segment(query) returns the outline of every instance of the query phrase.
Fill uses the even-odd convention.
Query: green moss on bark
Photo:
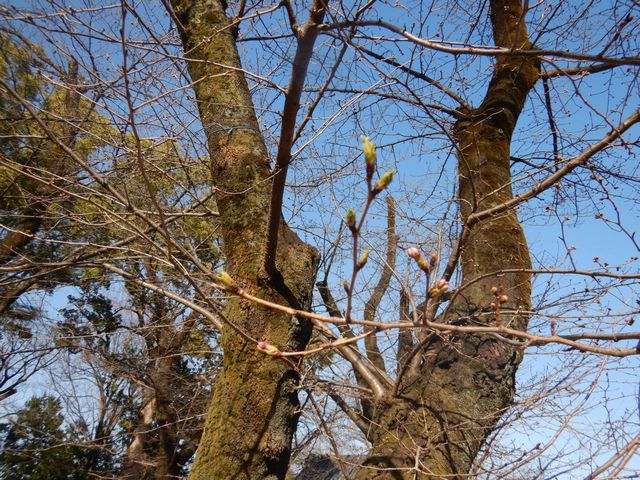
[[[378,404],[373,415],[373,427],[370,437],[373,448],[357,480],[465,478],[485,440],[511,402],[514,394],[514,377],[522,356],[513,346],[483,335],[449,336],[433,335],[426,344],[418,370],[404,382],[398,398],[392,400],[390,405]],[[475,213],[500,204],[512,198],[510,163],[510,143],[517,120],[530,90],[538,79],[539,63],[536,58],[499,57],[483,103],[457,122],[453,132],[458,149],[459,200],[463,225]],[[463,289],[448,309],[449,315],[442,321],[460,324],[495,324],[496,318],[490,304],[494,299],[490,287],[499,285],[510,298],[503,306],[502,322],[519,329],[526,329],[531,299],[531,273],[501,274],[504,269],[531,269],[530,256],[523,230],[513,210],[495,217],[468,225],[467,236],[461,254]],[[501,46],[530,48],[520,1],[491,1],[491,16],[496,44]]]
[[[283,285],[268,284],[261,279],[261,268],[264,255],[272,173],[264,141],[260,132],[233,36],[222,2],[215,0],[172,1],[182,28],[181,34],[201,118],[207,137],[211,164],[212,180],[218,190],[216,199],[220,215],[219,221],[228,273],[247,291],[262,298],[282,304],[294,303],[296,307],[309,308],[318,259],[317,251],[305,244],[283,223],[281,227],[277,255],[278,266],[283,278]],[[214,385],[214,392],[195,462],[190,475],[190,479],[283,479],[287,470],[292,438],[298,420],[297,374],[290,364],[265,355],[256,349],[256,344],[227,326],[222,334],[223,368]],[[284,350],[304,348],[310,336],[310,324],[234,298],[226,306],[225,317],[255,340],[266,340]]]

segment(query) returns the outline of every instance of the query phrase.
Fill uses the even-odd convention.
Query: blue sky
[[[437,122],[451,122],[446,116],[431,111],[432,116],[407,103],[356,98],[354,93],[332,92],[331,101],[317,109],[309,128],[318,135],[314,143],[303,151],[292,167],[285,214],[307,239],[322,248],[333,239],[347,207],[361,208],[364,191],[359,135],[367,134],[379,145],[380,171],[394,167],[398,172],[390,191],[399,202],[402,248],[412,243],[434,249],[440,239],[446,244],[449,221],[457,213],[451,197],[455,194],[455,158],[450,144]],[[579,184],[565,186],[566,198],[556,205],[552,190],[519,210],[536,264],[570,267],[572,259],[578,269],[600,268],[593,259],[637,273],[637,248],[629,237],[594,216],[599,213],[613,219],[616,212],[607,200],[600,200],[602,188],[584,171],[578,171]],[[611,128],[601,117],[609,117],[614,124],[638,106],[637,68],[627,72],[624,68],[592,77],[554,80],[551,85],[552,104],[561,136],[561,156],[571,157]],[[359,43],[377,49],[439,80],[477,106],[491,72],[488,57],[473,60],[411,49],[408,43],[359,38]],[[540,47],[596,50],[609,38],[599,29],[614,2],[598,2],[584,30],[565,28],[581,2],[541,2],[529,17],[532,36],[544,25],[550,31],[539,38]],[[398,23],[418,35],[466,42],[469,23],[479,12],[460,8],[447,13],[435,8],[426,15],[424,1],[403,10],[381,1],[376,8],[385,20]],[[637,366],[637,359],[609,360],[609,389],[600,389],[590,397],[596,406],[579,422],[602,421],[636,407],[637,380],[631,373]],[[406,80],[424,101],[456,105],[434,89],[386,68],[387,79],[371,64],[349,53],[335,83],[355,90],[374,86],[399,95],[407,94],[394,80]],[[513,156],[540,161],[552,158],[551,138],[541,84],[532,93],[514,138]],[[160,102],[157,109],[143,109],[140,114],[154,120],[145,131],[150,137],[170,132],[182,136],[184,151],[197,152],[203,148],[201,130],[192,103],[182,95],[179,102]],[[290,66],[279,61],[287,46],[251,41],[240,44],[246,68],[271,77],[284,87]],[[604,184],[616,196],[615,203],[629,234],[640,225],[637,184],[616,182],[605,175]],[[266,139],[272,151],[278,130],[282,97],[259,83],[251,81],[262,127],[275,132]],[[184,81],[167,62],[158,71],[148,67],[140,72],[140,101]],[[520,372],[522,386],[545,369],[562,368],[567,355],[548,353],[559,350],[548,346],[529,353]],[[308,87],[320,87],[340,44],[321,36],[319,53],[310,70]],[[95,41],[90,45],[105,78],[114,79],[121,61],[118,44]],[[630,153],[618,148],[597,158],[602,165],[612,165],[628,174],[637,176],[637,148]],[[633,311],[638,286],[618,288],[603,300],[612,308]],[[164,35],[169,23],[158,4],[138,3],[141,14],[149,17],[155,31]],[[256,19],[244,35],[287,33],[286,24],[275,27],[268,20],[283,20],[281,10],[270,19]],[[384,202],[373,207],[366,234],[371,244],[379,244],[384,218]],[[118,7],[113,12],[82,16],[99,29],[118,34]],[[341,252],[333,271],[335,292],[351,267]],[[555,297],[579,287],[583,279],[559,277]],[[581,370],[585,377],[575,388],[587,389],[595,376],[594,363]],[[474,28],[468,41],[490,44],[489,31]],[[121,113],[127,109],[116,94],[105,101],[105,106]],[[515,183],[515,191],[522,191],[547,173],[543,172]],[[69,291],[63,291],[48,299],[52,309],[62,305]],[[148,38],[148,32],[131,20],[132,38]],[[60,41],[60,45],[43,43],[53,52],[70,40],[49,34],[47,41]],[[373,254],[368,277],[361,275],[364,287],[376,274]],[[549,27],[545,22],[550,8],[562,8]],[[603,395],[619,391],[620,399],[601,404]],[[531,437],[534,444],[549,436],[551,430]],[[637,141],[639,128],[635,126],[625,137]],[[332,180],[312,189],[307,185],[322,181],[327,175]],[[370,35],[387,35],[383,30],[370,28]],[[169,122],[191,123],[186,130]],[[571,442],[581,441],[589,434],[573,436]],[[626,2],[615,2],[621,15]],[[393,315],[391,298],[385,312]],[[557,45],[555,33],[560,31],[563,37]],[[400,252],[399,267],[407,265]],[[572,455],[579,455],[578,446],[573,445]],[[546,278],[541,276],[536,285],[544,284]],[[160,109],[162,121],[154,121]],[[64,60],[58,51],[53,57]],[[523,171],[517,163],[514,172]],[[573,478],[570,472],[561,478]]]

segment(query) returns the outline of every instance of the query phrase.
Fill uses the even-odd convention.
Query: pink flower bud
[[[413,259],[416,260],[420,258],[421,254],[417,247],[408,247],[406,251],[408,256]]]
[[[443,294],[447,291],[449,287],[449,283],[448,281],[444,279],[440,279],[434,287],[429,290],[428,294],[428,298],[435,298]]]
[[[278,357],[281,356],[281,353],[277,347],[268,343],[268,342],[263,341],[259,341],[257,344],[257,349],[262,352],[270,356]]]

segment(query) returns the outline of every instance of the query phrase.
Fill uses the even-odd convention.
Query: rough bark
[[[374,427],[369,435],[373,447],[357,479],[400,479],[465,478],[485,440],[512,401],[514,393],[514,376],[522,355],[514,347],[493,337],[478,335],[433,335],[426,341],[418,374],[406,379],[397,397],[378,404],[372,418]],[[466,224],[461,259],[463,286],[443,321],[458,324],[496,324],[491,287],[502,287],[509,300],[503,305],[500,320],[513,328],[526,329],[531,297],[531,277],[525,273],[477,278],[506,269],[530,269],[530,256],[524,234],[514,210],[478,223],[469,218],[471,214],[512,199],[510,167],[510,141],[527,96],[539,76],[539,64],[535,58],[506,56],[497,60],[492,79],[482,104],[465,115],[456,125],[453,133],[458,149],[459,198],[462,223]],[[491,17],[496,45],[530,49],[520,1],[491,1]]]
[[[213,181],[218,190],[219,225],[229,274],[248,292],[269,300],[306,309],[310,304],[318,257],[317,251],[303,243],[283,222],[280,227],[276,260],[281,279],[269,279],[260,271],[265,255],[266,231],[269,209],[271,167],[236,49],[232,28],[220,0],[172,1],[179,25],[201,119],[205,129],[211,161]],[[213,396],[194,465],[190,475],[190,479],[283,479],[287,470],[292,438],[298,420],[297,372],[289,363],[275,360],[256,350],[256,344],[227,327],[222,334],[223,369],[216,380]],[[312,331],[309,322],[264,309],[250,303],[233,299],[226,306],[225,317],[255,340],[266,340],[284,350],[296,350],[304,348]]]

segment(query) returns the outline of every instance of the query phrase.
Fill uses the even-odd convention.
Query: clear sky
[[[398,200],[400,248],[415,245],[447,254],[451,221],[458,214],[453,199],[456,188],[454,151],[442,128],[451,128],[452,118],[437,109],[421,109],[417,101],[455,108],[455,100],[435,88],[349,51],[331,87],[326,104],[321,103],[294,149],[304,146],[292,165],[284,216],[326,254],[347,208],[361,209],[364,194],[359,136],[367,133],[379,146],[379,169],[396,168],[397,176],[389,191]],[[581,270],[612,268],[637,273],[639,250],[634,236],[640,224],[640,198],[635,181],[621,181],[605,175],[602,185],[590,179],[589,171],[581,170],[558,190],[552,190],[519,209],[536,267],[574,268]],[[537,405],[500,440],[505,448],[513,442],[519,452],[551,439],[566,417],[552,416],[586,399],[579,415],[568,424],[557,443],[540,458],[566,457],[567,464],[592,452],[603,423],[627,422],[626,432],[639,432],[637,359],[575,361],[579,354],[562,352],[556,346],[529,350],[518,377],[522,393],[549,386],[535,383],[544,372],[554,372],[553,378],[560,378],[565,369],[577,362],[575,374],[579,381],[555,393],[556,410]],[[560,155],[568,159],[611,129],[605,117],[615,124],[638,105],[637,69],[623,68],[591,77],[553,80],[550,93],[560,138]],[[257,41],[254,37],[288,33],[282,10],[271,16],[254,18],[241,31],[240,49],[246,69],[258,75],[249,79],[269,148],[274,152],[283,96],[261,79],[267,77],[282,87],[286,86],[290,65],[281,59],[292,53],[287,41]],[[66,62],[65,52],[92,53],[93,68],[116,87],[99,101],[115,120],[129,108],[117,93],[122,58],[117,40],[119,33],[119,4],[109,9],[70,17],[66,25],[83,32],[94,31],[97,40],[74,40],[53,31],[38,31],[21,23],[61,65]],[[490,59],[446,55],[413,48],[407,41],[385,41],[388,32],[371,26],[368,38],[355,38],[357,42],[437,79],[474,106],[480,102],[491,72]],[[128,16],[128,36],[141,42],[132,51],[143,67],[136,75],[136,101],[140,103],[187,82],[170,57],[178,51],[175,37],[168,37],[169,23],[159,2],[140,2],[135,5],[146,25]],[[575,19],[580,2],[538,2],[528,19],[537,47],[595,51],[609,39],[600,29],[614,6],[622,18],[632,2],[595,2],[589,18]],[[487,13],[486,6],[445,10],[418,1],[405,8],[380,1],[375,7],[380,17],[420,36],[457,42],[492,43],[485,22],[470,24]],[[520,158],[545,166],[553,159],[552,137],[548,121],[542,84],[531,94],[513,141],[515,192],[522,192],[549,172],[521,175],[530,171]],[[177,91],[140,109],[144,134],[150,138],[175,135],[183,151],[193,155],[203,154],[202,130],[189,92]],[[564,306],[560,302],[564,294],[574,294],[584,287],[583,277],[538,276],[535,294],[547,308],[543,313],[578,317],[590,312],[637,312],[638,285],[616,287],[589,306]],[[321,36],[321,45],[309,73],[307,103],[324,81],[341,43]],[[637,178],[637,144],[631,154],[620,148],[597,157],[598,164]],[[380,245],[384,226],[384,201],[373,207],[364,239],[374,246]],[[339,296],[341,281],[350,271],[347,240],[337,254],[330,281]],[[579,478],[593,466],[585,461],[582,470],[564,471],[562,458],[547,478]],[[46,299],[51,315],[66,302],[67,288]],[[380,261],[374,251],[368,275],[360,275],[363,290],[376,276]],[[399,96],[397,101],[356,93],[367,88]],[[164,53],[152,45],[150,31],[171,42]],[[47,379],[37,376],[31,390],[23,390],[20,399],[45,387]],[[399,272],[416,285],[416,276],[405,272],[407,261],[399,251]],[[580,320],[572,318],[558,326],[566,331],[580,331]],[[604,459],[618,445],[613,437],[595,458]],[[87,2],[79,1],[44,7],[51,12],[68,6],[85,7]],[[393,316],[395,299],[390,294],[380,311]],[[532,327],[546,333],[546,316],[532,320]],[[636,125],[625,137],[637,142],[639,129]],[[605,318],[596,321],[602,330],[615,327]],[[572,20],[584,22],[573,30],[566,25]],[[545,63],[548,70],[570,62]],[[640,461],[634,459],[631,466],[640,472]],[[12,2],[17,9],[32,3]],[[415,96],[408,95],[405,85],[411,86]]]

